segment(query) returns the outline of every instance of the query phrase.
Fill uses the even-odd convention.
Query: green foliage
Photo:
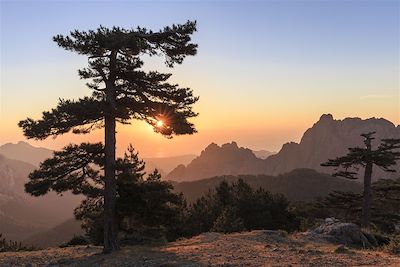
[[[188,215],[185,224],[185,234],[190,236],[209,231],[230,232],[259,229],[283,229],[289,231],[297,230],[299,226],[299,221],[293,213],[289,209],[289,203],[282,195],[273,195],[263,189],[254,190],[240,178],[237,182],[230,185],[225,181],[221,182],[219,186],[216,187],[215,191],[211,191],[205,196],[199,199],[188,208]]]
[[[60,245],[61,248],[73,246],[86,245],[90,244],[90,243],[87,237],[80,235],[79,236],[75,236],[70,240],[67,242]]]
[[[28,251],[32,251],[37,249],[36,247],[32,246],[27,246],[19,242],[8,240],[5,237],[4,239],[1,233],[0,234],[0,252],[9,252]]]

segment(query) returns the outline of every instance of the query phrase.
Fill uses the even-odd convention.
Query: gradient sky
[[[193,120],[199,132],[195,135],[178,137],[168,140],[152,132],[150,127],[134,120],[131,126],[118,126],[117,144],[119,154],[130,142],[140,151],[142,156],[167,156],[200,152],[210,142],[222,143],[236,140],[239,145],[255,149],[279,150],[282,144],[289,141],[299,141],[304,131],[315,123],[323,113],[331,113],[337,119],[348,117],[383,117],[396,124],[400,124],[399,69],[400,1],[171,1],[14,1],[0,0],[1,14],[1,43],[0,144],[24,140],[21,130],[17,126],[18,121],[27,117],[39,118],[42,111],[55,107],[59,98],[77,98],[91,93],[77,75],[77,69],[86,66],[86,58],[61,49],[50,38],[57,33],[67,34],[72,29],[93,29],[100,25],[130,27],[143,26],[155,30],[173,23],[183,23],[187,20],[198,20],[198,30],[192,38],[199,44],[198,56],[185,59],[183,64],[172,69],[167,69],[160,58],[147,61],[146,69],[155,69],[174,73],[172,81],[194,89],[200,100],[195,106],[195,110],[201,114]],[[57,149],[71,142],[103,140],[103,131],[97,131],[90,135],[67,135],[43,141],[28,141],[35,145]]]

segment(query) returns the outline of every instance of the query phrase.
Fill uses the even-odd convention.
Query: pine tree
[[[365,138],[364,139],[365,148],[355,147],[349,149],[349,153],[346,155],[335,159],[331,159],[327,162],[320,165],[323,166],[328,166],[335,167],[336,173],[335,171],[334,176],[339,176],[351,179],[357,179],[356,175],[360,167],[364,168],[364,181],[363,199],[361,221],[362,227],[368,228],[371,220],[371,202],[372,198],[371,183],[372,174],[374,165],[387,172],[396,172],[391,167],[396,164],[396,161],[400,159],[400,139],[382,139],[382,141],[378,148],[374,150],[372,148],[372,142],[375,138],[373,136],[376,132],[371,132],[360,135]]]
[[[138,156],[138,154],[131,145],[123,158],[117,159],[116,168],[117,197],[116,214],[116,222],[118,226],[118,233],[125,241],[132,242],[132,236],[143,238],[166,238],[169,240],[173,239],[180,235],[179,230],[179,219],[183,210],[185,205],[184,200],[182,195],[173,192],[173,187],[170,183],[161,180],[161,176],[157,170],[145,176],[145,163]],[[103,208],[104,204],[102,196],[102,190],[104,190],[104,183],[101,182],[103,177],[99,176],[97,182],[92,179],[85,181],[99,190],[90,194],[86,194],[86,199],[75,210],[75,217],[82,222],[82,226],[91,240],[96,244],[103,244],[101,237],[104,231],[103,226],[99,223],[103,217]],[[36,183],[35,187],[42,187],[48,185]]]
[[[372,193],[371,212],[371,221],[381,232],[391,233],[396,230],[396,226],[400,220],[400,178],[396,179],[381,179],[371,184]],[[350,192],[334,191],[327,196],[324,200],[320,201],[321,206],[319,208],[329,212],[332,215],[340,219],[351,220],[359,223],[363,200],[363,195],[358,193]]]
[[[104,253],[110,252],[118,249],[117,232],[115,224],[116,182],[115,175],[116,123],[129,124],[132,119],[142,120],[154,126],[154,130],[168,137],[183,134],[191,134],[196,131],[193,124],[186,119],[197,116],[192,110],[192,106],[198,99],[189,88],[181,88],[177,85],[168,83],[171,74],[160,73],[156,71],[144,72],[142,68],[144,63],[142,59],[142,55],[157,56],[165,56],[165,63],[169,68],[182,63],[186,56],[196,55],[198,45],[191,43],[191,36],[196,29],[196,22],[189,21],[182,25],[173,25],[156,32],[144,28],[126,29],[118,27],[108,28],[101,26],[96,30],[83,31],[73,30],[69,36],[57,35],[53,39],[60,47],[88,57],[88,67],[80,70],[78,75],[83,79],[89,79],[87,86],[93,90],[93,95],[76,100],[65,100],[61,99],[57,107],[48,112],[43,112],[42,119],[36,120],[29,118],[18,123],[27,138],[41,139],[66,133],[71,131],[76,134],[83,133],[88,133],[97,128],[105,128],[104,161],[105,186],[104,195]]]

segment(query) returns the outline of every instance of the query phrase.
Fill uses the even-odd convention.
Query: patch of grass
[[[400,255],[400,236],[396,236],[392,237],[387,245],[385,245],[384,250],[389,253],[392,254],[396,255]]]

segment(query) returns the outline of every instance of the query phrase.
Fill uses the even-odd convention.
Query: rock
[[[330,241],[334,241],[338,243],[346,245],[361,246],[366,248],[376,247],[377,243],[372,234],[363,233],[361,229],[358,225],[351,223],[344,223],[337,220],[333,218],[327,218],[324,223],[312,231],[315,234],[325,237]]]
[[[331,224],[337,222],[339,222],[339,220],[335,218],[326,218],[325,220],[325,224]]]

